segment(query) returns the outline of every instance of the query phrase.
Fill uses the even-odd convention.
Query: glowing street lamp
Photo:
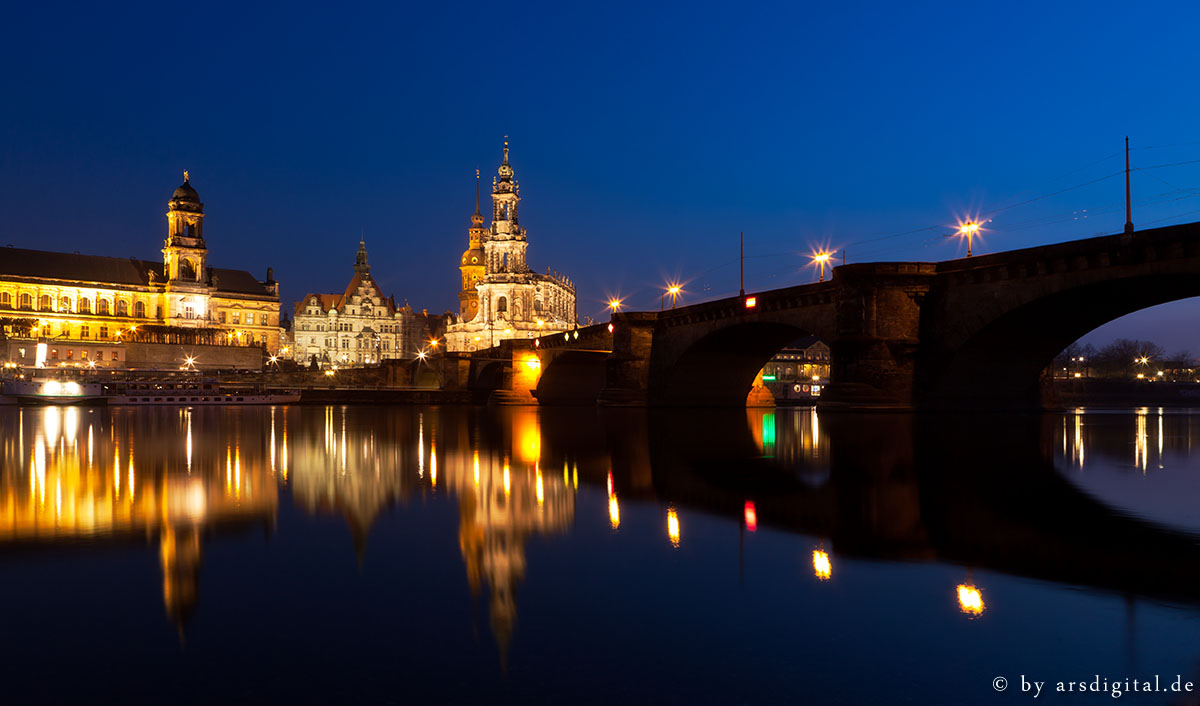
[[[819,282],[824,280],[825,267],[829,263],[833,253],[826,251],[821,251],[816,253],[812,257],[813,263],[819,267]]]
[[[429,343],[430,347],[436,350],[439,344],[439,339],[435,337],[436,338],[431,338]]]
[[[674,283],[669,283],[660,299],[660,311],[663,311],[665,296],[670,295],[672,299],[672,309],[676,308],[677,299],[681,293],[682,290],[681,285]]]
[[[610,299],[607,306],[612,313],[617,313],[622,306],[622,299],[613,297],[615,298]]]
[[[972,257],[972,240],[978,233],[980,229],[980,223],[973,221],[960,224],[958,235],[965,237],[967,241],[968,248],[967,253],[967,257]]]

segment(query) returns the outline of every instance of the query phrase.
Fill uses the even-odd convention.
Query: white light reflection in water
[[[1147,469],[1148,459],[1148,449],[1147,426],[1146,419],[1148,411],[1145,407],[1137,409],[1135,432],[1134,449],[1135,453],[1134,466],[1141,469],[1145,473]]]

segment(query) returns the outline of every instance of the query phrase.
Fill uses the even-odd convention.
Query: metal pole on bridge
[[[1129,145],[1129,139],[1126,135],[1125,142],[1125,176],[1126,198],[1126,208],[1127,218],[1124,229],[1124,234],[1132,234],[1135,230],[1132,222],[1131,199],[1130,172]]]

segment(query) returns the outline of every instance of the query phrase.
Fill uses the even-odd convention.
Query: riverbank
[[[1170,407],[1200,407],[1200,383],[1155,382],[1101,379],[1081,379],[1077,380],[1057,380],[1051,383],[1051,398],[1064,407],[1098,407],[1125,408],[1145,406]]]

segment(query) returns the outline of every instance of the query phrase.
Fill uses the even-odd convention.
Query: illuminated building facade
[[[204,208],[185,171],[183,184],[175,190],[168,204],[168,232],[162,248],[161,262],[14,248],[0,250],[0,319],[29,321],[30,327],[17,331],[9,325],[9,333],[48,341],[63,350],[62,363],[70,351],[72,360],[85,363],[91,360],[109,366],[122,363],[120,344],[156,329],[159,335],[191,332],[197,342],[231,345],[260,345],[273,352],[277,349],[279,337],[279,288],[269,267],[264,282],[245,271],[210,267],[204,232]],[[18,348],[7,347],[10,359]]]
[[[830,356],[830,347],[815,336],[808,336],[790,344],[776,354],[763,368],[763,374],[767,379],[782,382],[813,381],[827,380],[829,376]]]
[[[493,182],[493,211],[491,225],[485,229],[479,207],[477,183],[476,209],[469,231],[469,246],[460,260],[461,283],[459,316],[447,327],[446,338],[448,351],[470,351],[495,346],[503,339],[520,338],[530,339],[544,334],[572,329],[576,326],[576,296],[574,285],[565,276],[535,273],[528,267],[526,258],[527,236],[518,219],[519,187],[509,160],[509,148],[506,140],[503,161]]]
[[[424,320],[407,305],[398,308],[391,296],[384,296],[371,274],[365,243],[360,241],[352,279],[342,294],[308,294],[294,306],[292,357],[303,365],[315,360],[321,363],[343,365],[377,364],[385,359],[414,358],[423,344]]]

